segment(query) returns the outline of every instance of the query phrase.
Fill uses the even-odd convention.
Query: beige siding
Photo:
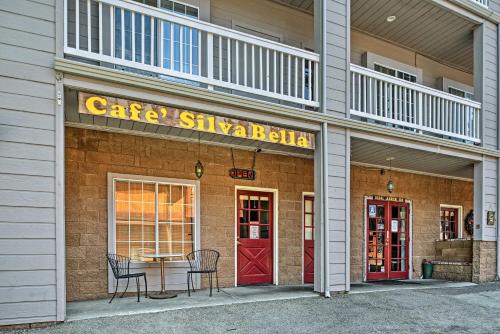
[[[388,58],[392,59],[398,62],[422,69],[423,73],[423,84],[437,89],[441,88],[438,82],[442,76],[469,86],[473,86],[473,75],[451,67],[417,53],[413,51],[374,37],[358,31],[353,30],[351,33],[351,63],[359,65],[362,65],[362,57],[364,53],[369,52]]]
[[[211,22],[218,25],[239,30],[243,27],[245,32],[249,32],[249,30],[255,30],[255,34],[263,36],[268,35],[276,37],[283,43],[302,48],[314,49],[314,27],[313,16],[276,3],[265,0],[239,1],[225,0],[211,0]]]

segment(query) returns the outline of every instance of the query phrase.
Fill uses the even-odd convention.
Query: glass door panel
[[[408,216],[408,207],[406,203],[379,201],[368,201],[367,233],[367,280],[395,279],[408,278]]]

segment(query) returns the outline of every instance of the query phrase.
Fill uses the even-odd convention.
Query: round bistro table
[[[177,296],[177,294],[167,292],[165,288],[165,259],[172,257],[181,257],[185,254],[175,253],[159,253],[157,254],[144,254],[143,257],[150,258],[157,260],[158,259],[160,260],[161,282],[161,291],[157,293],[152,294],[151,293],[149,297],[153,299],[164,299],[173,298]]]

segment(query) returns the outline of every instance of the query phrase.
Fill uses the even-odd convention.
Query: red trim
[[[273,213],[273,193],[239,190],[237,194],[237,285],[272,284],[273,282]],[[240,197],[242,196],[258,196],[259,200],[256,208],[252,208],[249,199],[246,207],[242,207]],[[261,207],[260,197],[268,197],[268,208],[266,209]],[[252,228],[257,227],[258,239],[254,239],[250,238]],[[266,213],[268,217],[268,224],[263,224],[262,218]],[[266,234],[263,230],[268,226],[267,238],[263,238]],[[245,235],[240,235],[242,230],[245,231]],[[251,214],[257,216],[251,217]]]

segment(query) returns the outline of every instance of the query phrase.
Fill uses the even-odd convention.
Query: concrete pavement
[[[407,289],[345,295],[337,295],[327,299],[321,297],[249,303],[175,310],[164,312],[121,316],[75,321],[48,328],[15,332],[35,334],[56,333],[226,333],[402,333],[500,333],[500,282],[475,286],[459,287],[445,287],[433,289]]]

